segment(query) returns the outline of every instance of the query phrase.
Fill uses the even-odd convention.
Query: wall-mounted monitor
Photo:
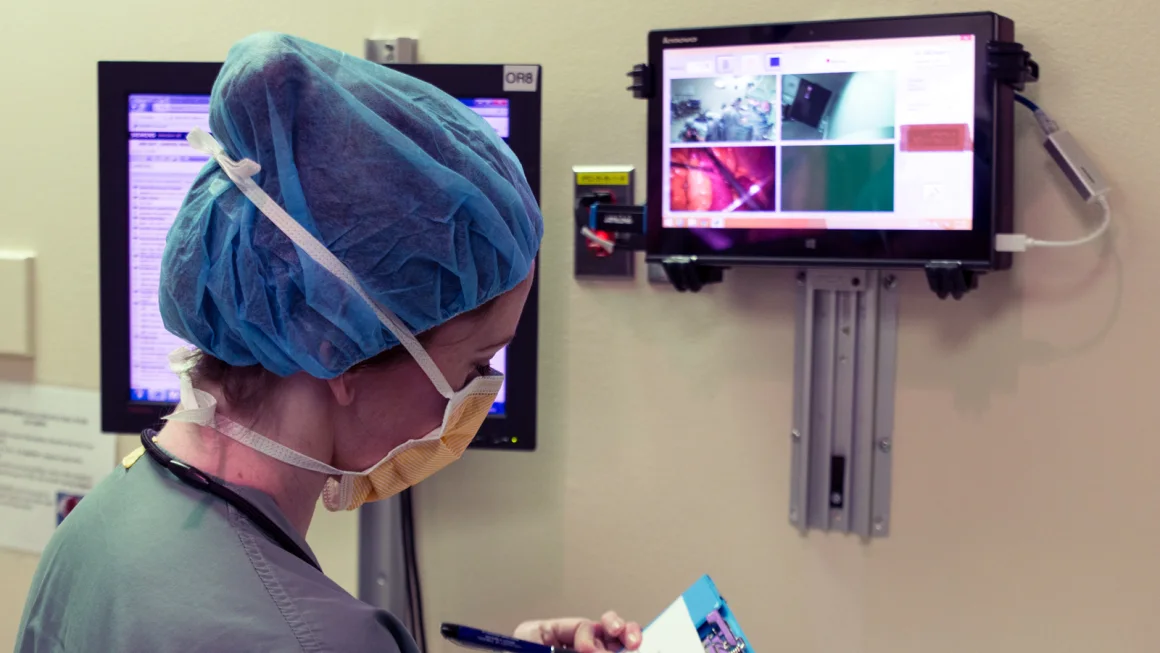
[[[100,62],[99,67],[101,332],[102,378],[102,427],[108,433],[128,433],[156,427],[179,399],[179,382],[168,366],[167,354],[184,343],[164,329],[158,306],[160,263],[166,235],[190,186],[209,158],[191,148],[184,139],[194,126],[208,132],[210,94],[220,63]],[[541,99],[539,89],[514,92],[504,91],[503,65],[416,65],[394,66],[398,70],[436,86],[464,103],[491,124],[516,154],[538,201],[540,177]],[[490,415],[473,444],[476,448],[535,449],[538,307],[538,279],[532,287],[515,339],[491,361],[507,378]]]
[[[954,15],[656,31],[649,35],[649,69],[655,91],[648,108],[648,252],[650,260],[692,256],[709,265],[761,264],[807,266],[921,267],[932,261],[955,261],[972,270],[1008,268],[1011,258],[994,252],[994,235],[1012,227],[1013,90],[997,82],[988,66],[988,43],[1013,41],[1014,23],[992,13]]]

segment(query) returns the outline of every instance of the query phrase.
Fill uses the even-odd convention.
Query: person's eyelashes
[[[475,363],[467,374],[464,380],[464,386],[479,377],[490,375],[490,364],[488,363],[483,364]]]

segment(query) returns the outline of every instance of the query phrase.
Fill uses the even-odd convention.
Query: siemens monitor
[[[648,106],[648,258],[693,257],[709,265],[761,264],[811,266],[921,267],[932,261],[953,261],[974,270],[1004,269],[1011,257],[994,253],[994,235],[1012,229],[1013,90],[998,81],[988,65],[988,43],[1013,41],[1014,23],[993,13],[655,31],[649,35],[649,73],[654,90]]]
[[[179,400],[179,382],[168,366],[167,353],[185,343],[165,330],[158,308],[160,261],[167,234],[187,191],[209,158],[191,148],[184,139],[194,126],[209,132],[209,97],[220,63],[101,62],[98,67],[99,95],[102,428],[107,433],[129,433],[155,427]],[[482,116],[509,145],[523,166],[529,184],[539,201],[541,97],[538,84],[534,90],[505,91],[503,65],[413,65],[394,66],[445,91]],[[472,447],[528,451],[535,448],[538,305],[538,278],[534,282],[514,340],[494,357],[491,365],[506,374],[505,384]]]

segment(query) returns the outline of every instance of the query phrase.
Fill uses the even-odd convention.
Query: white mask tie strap
[[[211,394],[193,387],[191,373],[197,363],[199,352],[183,347],[169,353],[170,368],[180,378],[181,404],[175,412],[163,419],[168,421],[190,423],[213,429],[249,448],[286,463],[302,469],[332,475],[342,475],[347,473],[315,460],[284,446],[216,413],[217,399]]]
[[[169,421],[183,422],[209,426],[213,424],[216,411],[216,400],[211,394],[194,388],[192,384],[191,373],[197,362],[197,351],[182,347],[170,353],[168,357],[171,370],[176,374],[179,380],[181,401],[177,410],[172,414],[164,418]]]

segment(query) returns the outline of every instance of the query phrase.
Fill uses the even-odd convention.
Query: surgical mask
[[[385,328],[393,334],[410,354],[442,396],[448,400],[441,426],[422,438],[401,444],[370,468],[356,472],[340,470],[290,449],[216,413],[216,399],[209,393],[193,388],[191,375],[198,353],[182,347],[170,355],[170,365],[181,381],[181,405],[167,420],[192,423],[211,428],[254,450],[296,467],[329,475],[323,494],[324,505],[331,511],[352,510],[367,502],[388,498],[424,480],[461,457],[486,418],[503,384],[504,376],[492,370],[473,379],[462,390],[454,391],[432,359],[409,330],[392,312],[369,297],[348,268],[269,197],[251,178],[261,169],[257,163],[247,159],[235,162],[226,155],[223,148],[208,134],[194,128],[188,139],[192,147],[212,156],[245,196],[303,252],[347,284],[373,309]]]

